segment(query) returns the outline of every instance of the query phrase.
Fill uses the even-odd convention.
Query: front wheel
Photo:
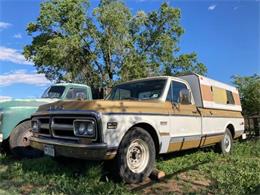
[[[145,178],[149,176],[152,171],[154,167],[155,161],[155,145],[153,140],[151,136],[148,132],[143,129],[139,127],[134,127],[125,135],[119,147],[119,148],[116,160],[116,164],[117,172],[122,180],[127,183],[135,183],[142,182]]]
[[[42,156],[42,151],[37,150],[30,147],[30,143],[29,139],[32,135],[31,131],[30,130],[30,121],[27,121],[23,122],[16,127],[15,127],[11,133],[9,141],[9,147],[11,152],[14,156],[23,158],[23,157],[27,158],[31,158],[38,157]]]
[[[225,133],[224,136],[224,137],[218,145],[219,150],[222,154],[226,155],[230,153],[232,151],[233,143],[233,138],[231,133],[229,129],[227,128]]]

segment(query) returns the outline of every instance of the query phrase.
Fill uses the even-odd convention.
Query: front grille
[[[38,133],[43,136],[54,137],[54,138],[73,139],[80,139],[74,135],[74,128],[73,126],[74,120],[93,120],[95,123],[96,121],[94,117],[87,117],[67,116],[53,116],[51,117],[35,117],[31,120],[36,121],[38,121],[39,125],[39,129]]]
[[[73,123],[76,118],[66,117],[53,117],[52,120],[51,126],[52,132],[54,137],[60,137],[71,138],[75,138],[75,136],[73,130]]]
[[[37,119],[39,124],[39,133],[45,135],[50,135],[50,129],[49,131],[50,125],[50,118],[46,117],[47,118],[39,118]]]

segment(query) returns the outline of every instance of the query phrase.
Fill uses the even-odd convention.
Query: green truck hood
[[[20,123],[25,120],[29,120],[31,116],[38,108],[41,105],[53,102],[59,100],[57,99],[10,99],[8,100],[0,100],[0,112],[4,114],[1,116],[2,120],[0,127],[0,131],[3,135],[3,139],[7,139],[14,128]]]
[[[59,100],[57,99],[45,99],[41,98],[43,99],[14,99],[4,100],[0,100],[0,109],[3,109],[13,107],[37,107],[43,104],[45,104],[53,102]]]

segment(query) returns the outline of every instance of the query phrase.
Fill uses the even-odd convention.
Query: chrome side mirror
[[[190,90],[186,89],[182,89],[179,94],[179,103],[182,104],[191,104],[191,94]]]

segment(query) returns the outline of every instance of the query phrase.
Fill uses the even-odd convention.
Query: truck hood
[[[74,111],[72,112],[79,111],[95,111],[101,113],[154,113],[167,114],[169,113],[169,109],[172,106],[170,102],[150,101],[133,101],[127,100],[119,101],[101,100],[83,101],[77,100],[79,101],[60,101],[49,104],[47,104],[40,106],[37,112],[39,113],[41,112],[45,113],[49,111],[56,111],[54,110],[63,111]]]
[[[57,99],[10,99],[6,100],[0,100],[0,109],[3,109],[13,107],[37,107],[43,104],[49,103],[59,100]]]

